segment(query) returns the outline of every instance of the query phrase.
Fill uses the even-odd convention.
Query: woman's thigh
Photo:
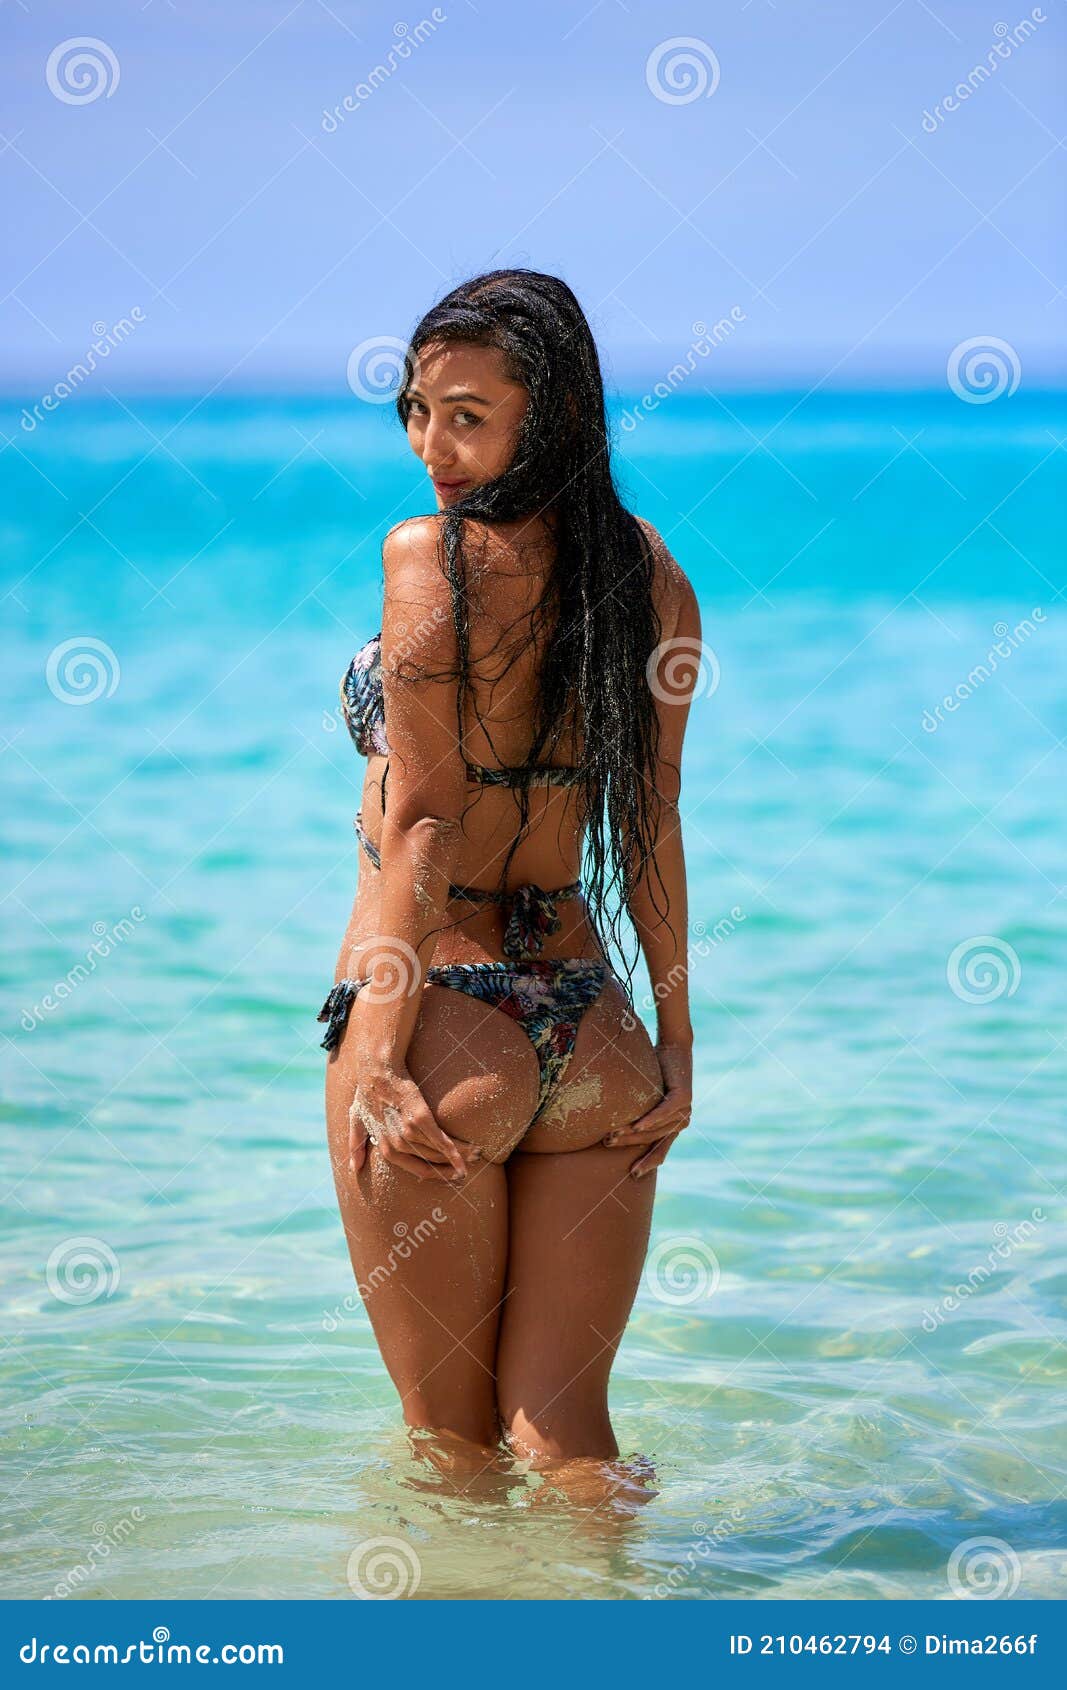
[[[562,1154],[517,1152],[508,1162],[509,1250],[506,1299],[501,1317],[497,1367],[497,1396],[503,1424],[518,1449],[553,1457],[612,1457],[618,1453],[607,1410],[608,1377],[637,1289],[647,1247],[656,1177],[630,1178],[633,1149],[596,1147]]]
[[[474,1164],[463,1186],[420,1180],[387,1164],[372,1146],[358,1176],[348,1171],[348,1113],[355,1087],[347,1032],[326,1070],[326,1107],[331,1161],[354,1274],[388,1371],[401,1397],[408,1424],[446,1429],[480,1442],[494,1441],[497,1425],[494,1376],[500,1302],[504,1292],[508,1239],[507,1189],[501,1160],[524,1130],[536,1104],[537,1066],[528,1039],[499,1011],[440,986],[426,986],[406,1065],[444,1131],[485,1148],[487,1161]]]
[[[520,1141],[524,1153],[578,1151],[596,1144],[615,1127],[636,1121],[663,1096],[663,1084],[658,1062],[648,1031],[633,1014],[620,984],[610,976],[602,992],[582,1017],[570,1063],[550,1105]],[[631,1160],[639,1154],[631,1148]]]

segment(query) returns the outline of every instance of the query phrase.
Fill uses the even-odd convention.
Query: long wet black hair
[[[620,916],[653,853],[658,820],[653,774],[658,748],[658,721],[646,667],[662,633],[653,598],[655,559],[647,533],[620,500],[613,475],[601,369],[593,334],[574,292],[557,277],[525,269],[503,269],[481,275],[453,289],[421,319],[412,337],[396,410],[406,428],[419,354],[432,344],[457,343],[496,348],[502,353],[509,377],[527,390],[528,401],[512,462],[502,474],[447,507],[442,518],[442,561],[448,577],[458,653],[458,728],[462,745],[464,701],[470,690],[467,560],[479,525],[542,517],[555,541],[555,556],[526,638],[545,636],[529,764],[551,762],[567,723],[578,723],[582,745],[579,812],[588,863],[584,877],[591,922],[606,955],[612,943],[622,960],[628,988],[635,964],[626,959]],[[501,868],[500,887],[529,822],[529,791],[519,786],[520,828]]]

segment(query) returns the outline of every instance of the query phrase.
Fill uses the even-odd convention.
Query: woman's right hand
[[[358,1173],[366,1160],[368,1142],[374,1144],[384,1161],[422,1180],[460,1181],[466,1178],[469,1165],[480,1160],[480,1149],[449,1137],[438,1125],[419,1088],[407,1069],[360,1061],[354,1051],[354,1069],[359,1075],[349,1113],[349,1172]]]
[[[616,1129],[603,1140],[606,1146],[642,1145],[651,1147],[631,1164],[629,1171],[632,1177],[640,1178],[655,1170],[663,1163],[677,1135],[689,1125],[692,1113],[692,1045],[659,1041],[655,1047],[664,1087],[664,1095],[652,1109],[628,1126]]]

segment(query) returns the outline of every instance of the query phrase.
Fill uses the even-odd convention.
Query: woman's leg
[[[608,1414],[608,1377],[636,1292],[647,1246],[655,1186],[654,1175],[635,1180],[628,1172],[638,1155],[632,1147],[606,1148],[599,1141],[615,1127],[635,1121],[662,1097],[662,1075],[645,1026],[631,1015],[621,986],[611,979],[582,1019],[569,1067],[550,1106],[507,1163],[510,1241],[507,1289],[497,1359],[498,1401],[503,1425],[517,1448],[549,1457],[614,1457],[618,1450]]]
[[[463,1185],[420,1181],[384,1162],[372,1146],[358,1176],[348,1173],[348,1113],[356,1082],[346,1060],[347,1033],[328,1064],[326,1086],[328,1132],[338,1198],[355,1276],[387,1368],[401,1398],[407,1424],[449,1431],[479,1444],[495,1444],[499,1436],[494,1370],[508,1246],[508,1205],[505,1172],[499,1161],[476,1162]],[[445,988],[428,984],[408,1057],[409,1069],[441,1127],[452,1136],[482,1146],[488,1158],[503,1158],[521,1135],[537,1103],[537,1062],[525,1033],[497,1009]]]
[[[515,1152],[506,1165],[509,1205],[509,1252],[506,1301],[502,1312],[496,1366],[499,1413],[510,1442],[519,1454],[610,1459],[619,1454],[608,1412],[608,1377],[636,1292],[647,1247],[656,1177],[630,1178],[633,1149],[596,1147],[557,1154]]]

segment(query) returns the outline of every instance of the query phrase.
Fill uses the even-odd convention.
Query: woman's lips
[[[462,491],[471,484],[465,480],[448,480],[433,478],[433,484],[436,491],[443,495],[454,495]]]

